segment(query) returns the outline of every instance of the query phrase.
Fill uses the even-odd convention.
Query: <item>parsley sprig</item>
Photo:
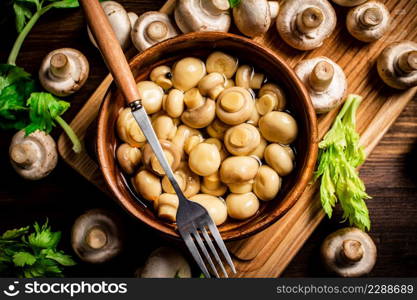
[[[10,0],[15,16],[16,28],[19,34],[10,53],[7,64],[0,64],[0,129],[25,129],[27,135],[39,129],[49,134],[57,122],[64,130],[72,142],[74,152],[79,153],[82,149],[81,143],[72,129],[64,120],[61,116],[69,107],[69,103],[58,99],[49,93],[39,92],[31,75],[19,67],[15,66],[17,56],[24,40],[39,18],[41,16],[52,8],[70,8],[79,6],[78,0]]]
[[[31,231],[29,226],[6,231],[0,237],[0,273],[9,275],[28,278],[39,277],[63,277],[62,267],[75,265],[74,260],[63,252],[56,248],[61,238],[61,232],[52,232],[47,220],[44,225],[40,226],[36,222]]]
[[[355,95],[349,95],[343,107],[336,118],[332,127],[319,144],[319,164],[314,176],[315,180],[321,178],[320,193],[320,197],[323,209],[330,219],[334,208],[338,200],[343,210],[343,219],[348,220],[350,224],[362,229],[370,230],[370,222],[369,215],[365,200],[371,198],[366,192],[365,186],[360,178],[356,169],[365,161],[365,156],[363,148],[359,144],[360,135],[356,132],[356,111],[362,100],[362,97]]]
[[[242,0],[228,0],[231,8],[237,7],[240,3]]]

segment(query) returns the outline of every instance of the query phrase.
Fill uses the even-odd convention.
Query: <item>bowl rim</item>
[[[311,130],[311,135],[308,141],[307,156],[304,165],[299,167],[301,167],[308,171],[303,172],[290,190],[282,199],[289,203],[284,208],[275,210],[256,224],[255,228],[251,228],[245,230],[233,229],[237,233],[232,236],[222,236],[225,241],[239,240],[255,234],[265,229],[283,217],[289,209],[291,209],[303,193],[312,177],[317,158],[318,150],[318,128],[316,114],[312,105],[309,94],[306,88],[294,71],[284,60],[279,54],[255,41],[242,36],[223,32],[193,32],[172,38],[159,43],[134,56],[128,63],[131,67],[139,60],[150,55],[150,53],[158,53],[170,46],[187,42],[190,40],[211,40],[230,39],[254,48],[258,51],[270,56],[276,62],[277,62],[290,81],[294,83],[294,88],[299,90],[306,112],[308,126]],[[105,143],[100,143],[104,131],[100,128],[105,128],[104,119],[103,107],[109,104],[113,92],[110,86],[101,105],[98,117],[98,122],[96,140],[96,148],[98,163],[106,183],[113,197],[125,210],[150,227],[163,233],[172,238],[181,239],[177,231],[161,222],[156,222],[138,210],[136,206],[129,202],[118,189],[117,184],[110,179],[110,170],[105,165],[105,155],[108,150],[105,146]]]

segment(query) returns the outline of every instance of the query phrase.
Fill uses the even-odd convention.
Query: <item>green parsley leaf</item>
[[[60,100],[51,94],[42,92],[32,93],[27,101],[27,105],[30,109],[29,115],[31,123],[25,130],[27,135],[37,130],[43,131],[49,134],[55,125],[55,119],[62,114],[68,109],[70,105],[68,102]]]
[[[314,180],[321,178],[320,193],[320,198],[323,209],[330,219],[332,215],[333,208],[338,200],[343,210],[343,221],[349,221],[350,225],[356,226],[362,230],[370,230],[370,224],[369,213],[365,201],[371,197],[366,193],[365,185],[360,178],[356,168],[364,162],[365,158],[365,154],[363,149],[359,143],[360,136],[356,131],[356,111],[361,102],[362,97],[355,95],[349,95],[342,109],[339,113],[334,122],[332,127],[319,144],[319,150],[318,166],[314,176]]]
[[[1,237],[1,239],[7,240],[14,239],[15,239],[22,236],[22,235],[27,234],[29,230],[29,226],[25,226],[27,227],[21,227],[23,228],[9,230],[3,233]]]
[[[13,261],[16,266],[21,267],[22,267],[26,265],[33,265],[36,261],[36,259],[31,253],[27,252],[18,252],[13,255]]]
[[[4,89],[4,88],[13,84],[18,83],[22,80],[31,80],[31,75],[28,73],[22,68],[7,64],[0,64],[0,91]]]
[[[47,222],[41,227],[39,227],[38,223],[35,223],[34,226],[35,232],[29,235],[28,237],[28,241],[31,246],[39,248],[50,248],[55,249],[61,237],[61,233],[59,232],[52,232],[50,227],[48,226],[48,222]]]
[[[13,4],[13,8],[16,16],[16,21],[15,19],[16,24],[16,28],[19,33],[21,32],[28,21],[33,15],[32,11],[24,4],[20,2],[16,2]]]
[[[49,0],[47,1],[52,2],[52,6],[55,8],[74,8],[79,6],[79,4],[78,0]]]
[[[233,8],[239,5],[242,0],[229,0],[230,7]]]
[[[43,249],[40,254],[44,254],[46,258],[51,259],[55,261],[64,266],[71,266],[75,265],[75,261],[68,255],[65,254],[61,251],[57,251],[49,248],[47,249]]]

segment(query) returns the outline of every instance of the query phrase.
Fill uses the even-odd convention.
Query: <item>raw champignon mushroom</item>
[[[109,212],[99,209],[95,209],[86,212],[86,213],[78,217],[72,228],[71,244],[74,251],[82,261],[93,263],[102,263],[111,259],[120,253],[123,247],[123,231],[120,227],[121,221],[116,216]]]
[[[390,23],[390,15],[388,10],[384,4],[380,2],[370,1],[351,9],[348,14],[346,20],[347,29],[352,36],[361,41],[366,42],[372,42],[377,40],[381,38],[387,31],[389,27]]]
[[[186,57],[176,62],[173,68],[172,75],[173,76],[172,80],[174,88],[178,89],[184,92],[188,91],[192,88],[196,87],[199,82],[206,74],[206,68],[204,63],[202,60],[192,57]]]
[[[136,191],[144,198],[152,202],[156,201],[162,193],[162,189],[161,182],[158,176],[152,173],[147,170],[142,170],[135,175],[132,180],[133,185]]]
[[[300,50],[311,50],[320,47],[325,39],[331,35],[336,25],[336,14],[330,3],[326,0],[294,0],[292,1],[285,1],[282,5],[279,12],[276,23],[277,29],[283,40],[291,46]]]
[[[270,142],[274,142],[282,144],[291,144],[296,138],[298,133],[298,129],[297,124],[294,118],[289,114],[285,112],[272,111],[260,118],[259,123],[259,128],[262,135],[266,140]]]
[[[142,147],[146,142],[146,138],[143,133],[133,116],[129,107],[127,107],[120,111],[116,124],[118,135],[121,140],[127,143],[132,147]]]
[[[254,181],[253,187],[253,191],[258,198],[264,201],[269,201],[274,199],[280,190],[282,181],[278,174],[270,167],[266,165],[262,165],[259,169]]]
[[[300,61],[295,68],[295,72],[308,89],[312,103],[317,114],[325,113],[337,107],[343,100],[347,87],[347,81],[344,72],[340,66],[328,58],[323,56]]]
[[[278,144],[269,144],[265,149],[264,156],[266,161],[268,165],[274,169],[280,176],[285,176],[291,173],[294,167],[293,156],[291,155],[292,151],[290,147],[291,152],[286,148]]]
[[[166,140],[159,139],[159,141],[164,152],[166,158],[172,170],[175,171],[179,166],[181,159],[181,152],[173,142]],[[154,153],[149,143],[147,143],[143,149],[143,162],[146,167],[154,172],[159,175],[165,175],[165,172]]]
[[[248,90],[242,87],[233,87],[224,90],[219,96],[216,102],[216,114],[219,119],[225,123],[229,125],[237,125],[242,123],[246,121],[251,117],[254,106],[254,101],[251,95]]]
[[[140,163],[142,158],[142,154],[140,149],[135,147],[131,147],[128,143],[122,143],[117,149],[116,154],[117,160],[122,169],[125,173],[130,175],[134,173]]]
[[[160,195],[158,199],[154,202],[154,209],[157,211],[158,217],[167,220],[171,222],[175,222],[176,220],[176,215],[179,203],[178,197],[175,193],[165,193]]]
[[[153,69],[151,73],[150,74],[150,79],[154,82],[160,86],[165,90],[171,89],[172,85],[172,79],[171,81],[172,75],[170,66],[162,65]]]
[[[331,0],[335,3],[341,6],[347,7],[351,7],[359,5],[369,0]]]
[[[206,63],[207,73],[212,73],[216,72],[224,75],[230,80],[234,75],[238,67],[238,60],[234,57],[221,51],[217,51],[212,53],[207,57]]]
[[[258,98],[255,103],[256,109],[260,115],[264,115],[269,112],[276,110],[281,111],[285,109],[286,103],[286,97],[281,87],[275,84],[271,83],[267,83],[261,87],[258,94]]]
[[[236,86],[245,88],[246,89],[259,89],[262,85],[265,79],[265,75],[261,73],[256,73],[252,67],[248,65],[242,65],[237,69],[236,73],[235,82]]]
[[[255,126],[248,124],[244,123],[239,125],[231,127],[232,128],[228,129],[224,137],[224,143],[226,148],[231,154],[239,156],[247,155],[256,149],[259,144],[261,139],[260,134]]]
[[[384,82],[391,87],[398,89],[405,89],[417,86],[417,43],[410,41],[403,41],[399,42],[395,42],[387,46],[378,57],[377,63],[377,67],[379,75]]]
[[[260,35],[264,33],[269,29],[271,24],[271,20],[277,16],[279,8],[279,3],[276,1],[256,0],[245,0],[240,2],[237,6],[233,8],[233,13],[234,23],[243,34],[250,37],[254,37]]]
[[[122,49],[126,50],[130,44],[131,26],[131,22],[128,14],[121,4],[117,2],[113,1],[104,1],[100,3],[106,15],[120,45]],[[88,26],[87,25],[87,30],[90,40],[95,47],[98,48],[97,44]]]
[[[358,277],[369,273],[375,265],[377,254],[376,246],[368,234],[356,228],[351,227],[341,229],[329,235],[324,241],[321,247],[321,254],[323,262],[329,270],[343,277]]]
[[[195,173],[201,176],[207,176],[214,173],[219,169],[221,161],[220,154],[217,147],[215,145],[211,144],[204,143],[200,143],[191,150],[188,161],[190,169]]]
[[[231,22],[229,11],[230,6],[228,0],[178,0],[177,3],[174,14],[176,23],[180,30],[184,33],[203,31],[219,31],[228,32]]]
[[[134,45],[139,52],[143,51],[157,43],[161,42],[167,39],[174,37],[178,35],[178,33],[175,27],[171,22],[169,17],[167,14],[155,11],[150,11],[143,14],[138,18],[133,27],[131,33],[131,38]]]
[[[138,18],[139,18],[137,14],[133,12],[128,12],[127,15],[128,15],[132,30],[133,28],[133,27],[135,24]]]
[[[137,272],[136,275],[141,278],[192,278],[191,269],[188,263],[181,253],[174,249],[169,247],[162,247],[153,251],[147,259],[143,268],[140,268],[140,272]]]
[[[14,136],[10,144],[9,153],[11,163],[15,171],[22,177],[29,180],[38,180],[43,178],[50,174],[50,172],[57,166],[58,155],[55,142],[51,136],[42,131],[36,131],[27,136],[24,130],[19,130]]]
[[[78,50],[70,48],[60,48],[62,49],[57,49],[49,53],[43,60],[39,72],[39,79],[43,87],[52,94],[62,97],[70,95],[79,90],[83,86],[87,79],[89,74],[89,64],[87,58]]]
[[[162,102],[164,94],[163,88],[152,81],[141,81],[137,83],[137,87],[139,92],[140,99],[142,100],[142,104],[148,114],[153,114],[160,111],[162,107]]]
[[[216,225],[218,226],[222,224],[226,221],[227,217],[227,207],[225,203],[221,198],[206,194],[198,194],[189,198],[189,201],[190,200],[197,203],[201,205],[206,209]]]
[[[259,201],[255,194],[250,192],[243,194],[234,194],[232,193],[227,196],[226,201],[228,215],[234,219],[243,220],[247,219],[255,215],[259,208]]]

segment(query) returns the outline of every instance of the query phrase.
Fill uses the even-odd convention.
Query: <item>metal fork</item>
[[[145,110],[141,103],[140,96],[133,76],[124,54],[117,40],[105,14],[98,1],[99,0],[79,0],[84,10],[88,23],[106,63],[132,111],[133,115],[143,132],[155,155],[170,181],[179,199],[179,205],[177,215],[177,224],[179,233],[185,242],[193,257],[204,274],[206,278],[210,278],[210,274],[199,251],[201,251],[216,277],[220,277],[218,273],[209,252],[210,251],[213,256],[220,267],[225,277],[228,277],[225,268],[219,255],[210,237],[209,232],[210,232],[217,246],[220,250],[233,272],[236,273],[235,267],[231,258],[216,226],[205,208],[198,204],[187,199],[182,192],[166,159],[164,153]],[[209,247],[209,251],[204,244],[203,239]]]
[[[218,273],[208,250],[205,246],[203,240],[207,243],[211,252],[221,269],[225,277],[228,277],[227,273],[220,257],[209,235],[210,231],[214,240],[233,272],[236,273],[235,267],[226,247],[215,224],[205,208],[198,204],[187,199],[184,195],[178,184],[171,168],[166,159],[157,137],[145,110],[141,104],[140,99],[130,104],[134,117],[140,126],[145,136],[153,151],[175,191],[179,199],[179,205],[176,217],[176,221],[179,232],[196,262],[204,274],[206,278],[210,278],[210,274],[206,266],[200,253],[201,250],[216,277],[220,277]],[[200,250],[197,249],[196,242]]]

